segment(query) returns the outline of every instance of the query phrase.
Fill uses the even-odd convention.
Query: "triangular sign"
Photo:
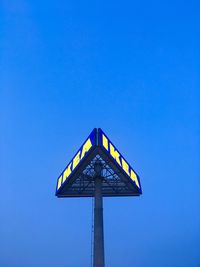
[[[93,197],[95,188],[94,181],[98,171],[102,179],[102,196],[137,196],[142,194],[141,186],[139,177],[130,165],[116,148],[103,131],[95,128],[91,133],[73,158],[66,167],[57,180],[56,192],[56,196],[61,197]]]

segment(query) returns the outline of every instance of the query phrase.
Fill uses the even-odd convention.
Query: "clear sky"
[[[141,197],[114,198],[104,199],[105,247],[106,267],[200,267],[200,218],[199,205],[200,201],[199,162],[199,128],[198,121],[200,58],[200,32],[199,5],[198,1],[118,1],[110,0],[92,1],[2,0],[0,11],[0,148],[0,267],[91,267],[91,247],[92,199],[57,199],[55,195],[56,179],[90,132],[95,127],[101,127],[132,166],[140,175],[143,192]]]

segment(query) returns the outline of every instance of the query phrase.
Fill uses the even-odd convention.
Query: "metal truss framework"
[[[95,167],[97,164],[101,166],[101,173],[100,175],[102,179],[102,196],[127,196],[132,195],[133,188],[130,185],[130,181],[122,180],[120,176],[120,171],[116,172],[109,166],[109,162],[105,161],[98,153],[84,169],[84,170],[76,174],[76,179],[68,185],[63,194],[68,196],[93,197],[95,190],[95,180],[96,174]]]

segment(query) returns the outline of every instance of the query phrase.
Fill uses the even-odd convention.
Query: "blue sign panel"
[[[101,129],[98,129],[98,143],[101,148],[107,153],[118,166],[121,170],[122,172],[126,174],[132,183],[136,186],[140,193],[142,192],[139,177],[130,165],[116,148],[106,135]]]
[[[96,141],[97,129],[95,128],[88,137],[84,143],[73,158],[61,174],[57,180],[57,182],[56,193],[62,189],[64,185],[70,178],[74,172],[85,158],[90,151],[96,146]]]

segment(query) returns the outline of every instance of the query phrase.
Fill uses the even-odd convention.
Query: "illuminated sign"
[[[57,181],[57,186],[56,191],[60,190],[62,187],[68,180],[84,159],[87,155],[90,150],[96,145],[96,129],[94,129],[81,147],[71,161],[64,170],[59,177]]]
[[[138,196],[142,194],[142,191],[139,177],[131,166],[117,149],[104,132],[99,128],[95,128],[88,137],[72,159],[65,168],[58,178],[56,186],[56,196],[61,197],[73,197],[71,196],[79,197],[83,196],[90,197],[94,196],[95,164],[101,162],[102,170],[102,176],[104,180],[102,184],[102,192],[103,196]]]
[[[99,138],[98,136],[99,144],[102,148],[103,146],[104,151],[109,155],[120,168],[134,183],[137,187],[137,188],[141,190],[141,188],[139,178],[138,176],[128,163],[124,158],[119,152],[113,144],[101,129],[99,129],[98,132]]]

